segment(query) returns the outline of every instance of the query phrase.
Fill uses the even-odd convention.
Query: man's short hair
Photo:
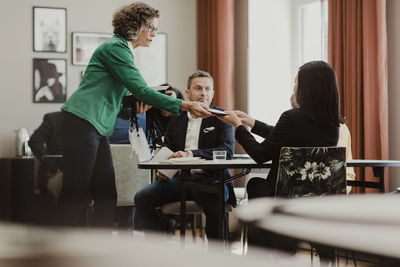
[[[194,72],[188,79],[187,85],[187,89],[190,90],[191,84],[193,79],[200,77],[206,77],[210,79],[213,87],[214,84],[213,79],[209,73],[205,71],[201,70],[198,70]]]

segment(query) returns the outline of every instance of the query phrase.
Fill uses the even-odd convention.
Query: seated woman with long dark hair
[[[298,72],[294,88],[294,96],[298,107],[284,112],[275,126],[271,126],[256,120],[241,111],[232,111],[227,115],[219,118],[225,122],[231,124],[235,127],[235,137],[245,150],[256,162],[260,163],[272,160],[272,166],[267,178],[251,178],[247,185],[248,198],[274,196],[280,151],[283,146],[294,147],[312,147],[333,146],[337,145],[339,133],[338,90],[335,72],[331,65],[322,61],[313,61],[303,65]],[[248,237],[249,244],[256,244],[280,248],[295,253],[297,244],[297,240],[277,235],[271,232],[265,233],[249,228]],[[320,245],[315,245],[322,263],[333,262],[335,255],[333,249]],[[259,143],[246,128],[244,125],[249,126],[252,132],[264,138],[263,142]]]
[[[158,119],[164,131],[167,129],[168,124],[171,113],[165,110],[161,109],[157,109],[156,112],[158,115]],[[179,99],[184,100],[182,93],[176,88],[173,87],[167,83],[164,84],[161,85],[164,86],[169,86],[165,91],[164,95],[165,94],[176,99]]]
[[[294,90],[295,99],[299,108],[289,110],[284,112],[275,126],[271,126],[256,120],[252,118],[245,113],[240,111],[232,111],[227,115],[219,118],[225,122],[231,124],[235,127],[235,137],[245,150],[256,162],[260,163],[272,160],[272,166],[267,179],[259,178],[254,178],[250,179],[247,185],[247,190],[249,198],[272,196],[275,194],[275,183],[276,183],[280,149],[285,146],[292,147],[307,147],[336,146],[338,141],[339,125],[338,100],[338,90],[335,72],[333,68],[328,63],[321,61],[312,61],[300,67],[296,79]],[[259,143],[247,129],[244,125],[251,127],[251,132],[265,138],[264,142]]]

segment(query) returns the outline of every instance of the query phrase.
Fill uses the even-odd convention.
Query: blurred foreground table
[[[108,230],[69,229],[59,228],[49,229],[13,224],[0,223],[0,266],[28,266],[32,267],[41,266],[72,266],[76,267],[87,266],[94,266],[98,267],[107,266],[140,266],[163,267],[167,266],[184,267],[190,266],[195,267],[215,266],[224,267],[238,267],[249,266],[256,267],[309,266],[310,262],[293,262],[289,265],[287,263],[296,259],[284,255],[274,254],[276,259],[272,260],[266,249],[247,257],[240,257],[222,253],[220,249],[214,249],[219,244],[209,241],[207,250],[201,247],[188,247],[180,250],[179,242],[174,243],[170,240],[166,240],[163,236],[134,236],[131,231],[114,235]],[[286,265],[279,262],[284,260]]]
[[[248,206],[239,207],[237,214],[241,222],[262,231],[265,231],[302,241],[311,242],[336,248],[344,249],[365,254],[384,258],[392,263],[400,264],[400,215],[399,211],[400,201],[400,194],[386,194],[369,195],[315,197],[295,199],[280,199],[266,198],[249,201]]]

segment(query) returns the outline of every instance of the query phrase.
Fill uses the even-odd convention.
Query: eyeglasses
[[[153,33],[157,34],[159,30],[159,29],[155,27],[155,26],[151,24],[147,24],[147,29],[149,33]]]

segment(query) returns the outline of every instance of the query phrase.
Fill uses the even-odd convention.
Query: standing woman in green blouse
[[[140,102],[177,114],[182,110],[189,111],[199,117],[207,117],[211,115],[207,106],[201,103],[184,101],[170,97],[155,91],[148,87],[134,63],[133,55],[129,47],[128,42],[135,48],[140,46],[149,47],[158,30],[157,26],[159,11],[144,3],[136,2],[123,7],[114,14],[112,23],[114,28],[114,36],[96,49],[88,65],[79,87],[62,107],[64,114],[62,121],[62,130],[64,169],[63,187],[59,204],[61,213],[59,217],[61,224],[71,226],[81,226],[86,224],[86,209],[91,198],[95,201],[93,220],[94,225],[103,227],[112,226],[116,204],[116,197],[115,178],[108,137],[112,135],[123,97],[131,92]]]

